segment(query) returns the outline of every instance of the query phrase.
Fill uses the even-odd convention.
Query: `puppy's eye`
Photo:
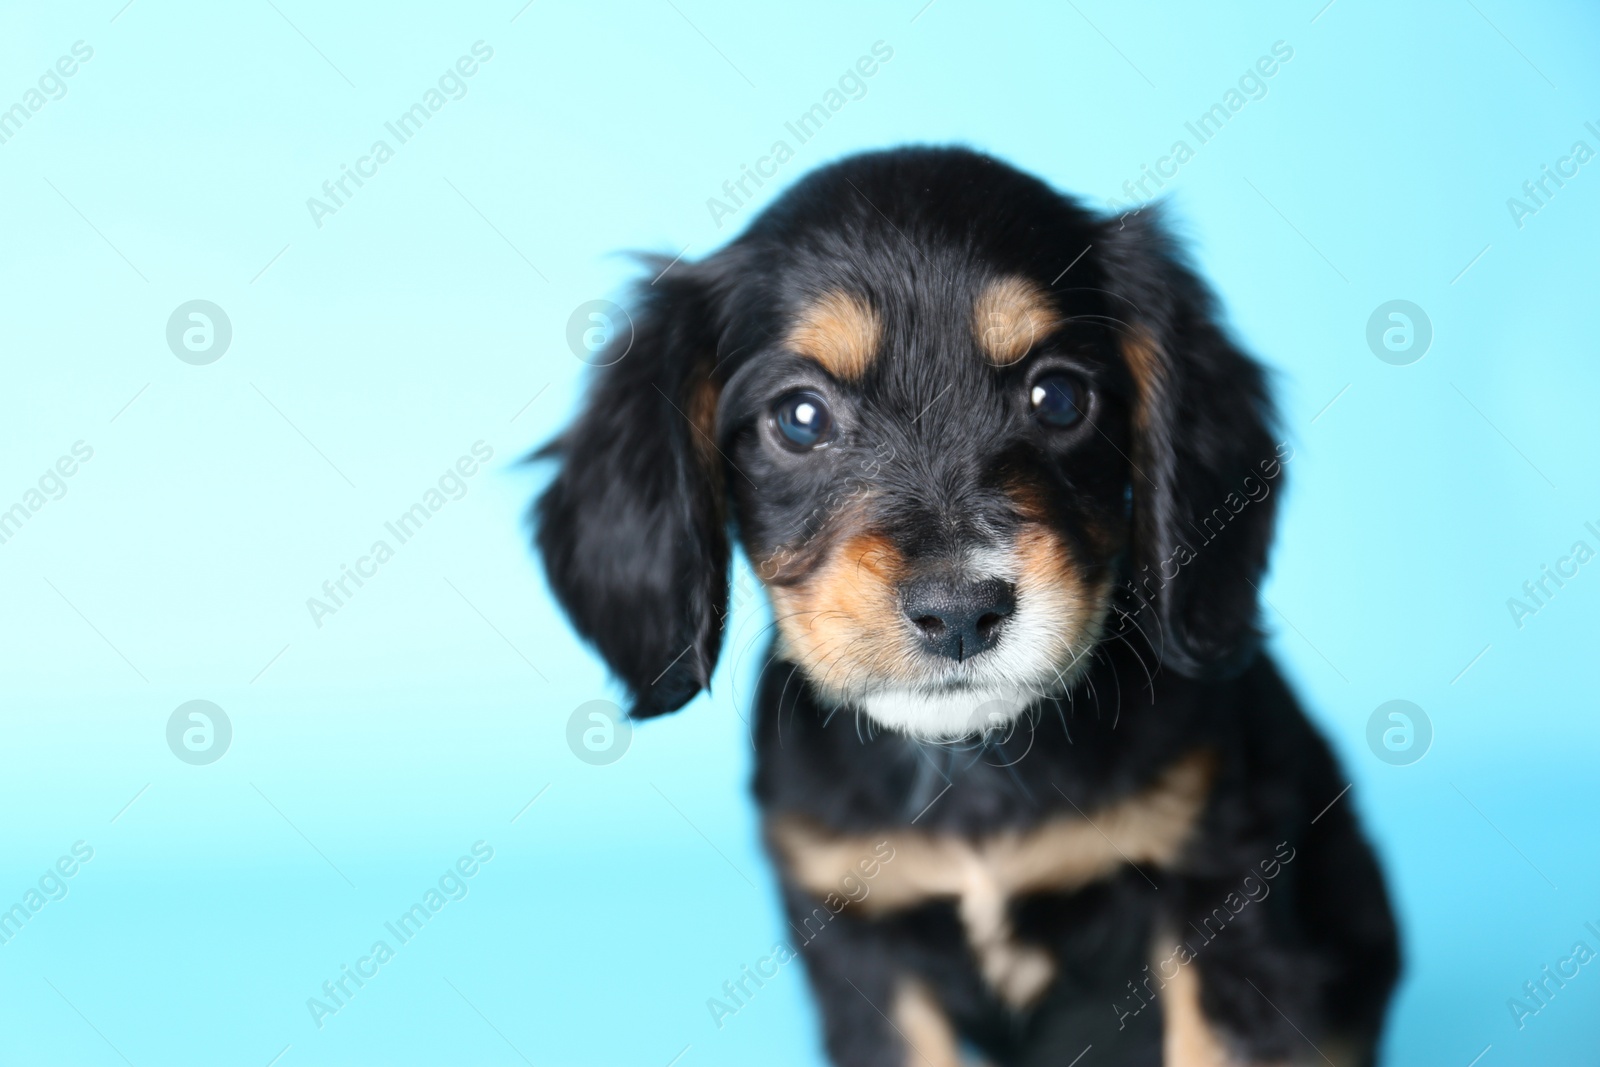
[[[795,392],[780,398],[773,406],[772,413],[775,424],[786,446],[796,451],[806,451],[826,442],[832,434],[832,418],[825,401],[813,392]]]
[[[1041,423],[1052,428],[1065,428],[1076,424],[1082,419],[1087,403],[1087,392],[1081,381],[1074,376],[1062,373],[1042,375],[1030,388],[1030,404],[1034,417]]]

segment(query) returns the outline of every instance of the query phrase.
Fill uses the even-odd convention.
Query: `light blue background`
[[[1600,123],[1599,14],[1584,4],[1305,2],[1150,6],[812,2],[775,8],[701,0],[388,5],[104,3],[12,6],[0,19],[0,106],[10,106],[78,39],[95,55],[0,151],[2,353],[0,507],[10,506],[78,439],[95,455],[0,551],[1,907],[81,838],[95,856],[0,952],[0,1062],[92,1064],[646,1064],[818,1063],[817,1029],[799,968],[791,965],[719,1031],[704,1002],[783,935],[770,871],[758,851],[744,716],[766,608],[753,596],[739,606],[713,696],[639,730],[621,763],[582,764],[563,740],[574,707],[616,692],[552,606],[521,530],[523,506],[545,474],[513,463],[571,413],[586,371],[564,341],[568,316],[584,300],[620,296],[634,269],[617,251],[707,254],[805,170],[852,151],[918,140],[975,144],[1102,204],[1281,39],[1295,55],[1168,186],[1172,211],[1247,344],[1273,366],[1294,459],[1270,584],[1272,646],[1344,760],[1403,917],[1408,965],[1388,1041],[1390,1063],[1592,1064],[1600,1034],[1600,965],[1590,965],[1519,1032],[1505,1003],[1600,921],[1595,706],[1600,563],[1590,564],[1519,630],[1505,602],[1600,521],[1594,336],[1600,162],[1592,162],[1519,230],[1505,202]],[[471,885],[319,1031],[305,1003],[478,839],[496,850]],[[304,604],[479,439],[495,459],[338,613],[315,627]],[[895,55],[737,218],[715,227],[705,203],[881,39]],[[320,230],[305,204],[480,39],[495,57]],[[1368,314],[1393,297],[1418,302],[1434,322],[1433,348],[1411,367],[1380,363],[1363,340]],[[1426,708],[1437,736],[1421,763],[1393,768],[1366,748],[1367,716],[1394,697]],[[226,309],[235,337],[221,361],[197,368],[175,359],[163,336],[173,308],[199,297]],[[196,697],[225,707],[236,733],[220,763],[189,767],[166,748],[167,716]]]

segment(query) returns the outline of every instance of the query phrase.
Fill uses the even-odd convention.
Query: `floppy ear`
[[[1121,299],[1113,313],[1128,322],[1121,343],[1135,386],[1133,471],[1133,551],[1129,578],[1136,591],[1129,614],[1167,665],[1190,677],[1226,675],[1247,665],[1258,645],[1258,587],[1272,536],[1277,496],[1283,485],[1282,461],[1271,432],[1274,418],[1262,368],[1231,342],[1220,325],[1214,297],[1184,259],[1152,210],[1105,223],[1106,261],[1111,291]]]
[[[677,710],[708,685],[719,653],[728,588],[729,547],[720,456],[712,440],[717,394],[709,376],[718,350],[712,295],[701,274],[682,264],[671,276],[640,288],[632,313],[632,329],[619,329],[595,361],[600,365],[579,416],[566,432],[539,454],[559,459],[559,472],[531,511],[549,583],[580,634],[592,643],[631,693],[633,717],[646,717]]]

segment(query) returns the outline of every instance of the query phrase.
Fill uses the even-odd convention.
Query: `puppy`
[[[1289,447],[1275,443],[1264,372],[1225,335],[1211,296],[1149,212],[1106,219],[999,161],[961,149],[912,148],[854,156],[806,176],[725,248],[646,285],[575,423],[546,451],[560,466],[533,513],[550,584],[572,620],[629,690],[636,718],[675,711],[707,686],[719,655],[735,540],[770,595],[776,634],[756,705],[756,792],[792,928],[822,1013],[827,1051],[837,1065],[950,1065],[974,1056],[996,1064],[1370,1064],[1398,967],[1397,938],[1381,874],[1354,818],[1343,775],[1257,640],[1257,599]]]

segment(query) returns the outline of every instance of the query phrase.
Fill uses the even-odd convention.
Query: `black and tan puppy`
[[[574,424],[549,450],[561,467],[534,511],[550,583],[575,624],[631,691],[636,717],[675,711],[707,685],[719,654],[735,537],[770,593],[777,635],[758,698],[756,795],[835,1062],[844,1065],[952,1064],[969,1055],[1005,1065],[1370,1063],[1398,966],[1396,934],[1380,873],[1353,817],[1345,779],[1257,640],[1257,603],[1288,446],[1275,444],[1263,373],[1223,332],[1211,297],[1149,214],[1104,219],[1005,164],[971,151],[917,148],[856,156],[807,176],[722,251],[643,286],[634,321]],[[839,890],[870,871],[869,892],[848,904]]]

